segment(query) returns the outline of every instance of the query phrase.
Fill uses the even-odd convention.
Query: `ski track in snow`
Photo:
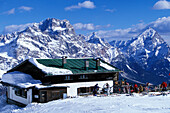
[[[170,111],[170,95],[166,96],[151,96],[153,97],[147,96],[139,96],[139,94],[135,94],[134,96],[126,96],[122,94],[121,96],[117,96],[111,97],[113,96],[103,97],[87,97],[71,98],[63,100],[58,100],[49,102],[44,104],[40,104],[34,103],[30,104],[26,107],[24,108],[20,108],[16,106],[12,105],[7,105],[6,104],[5,109],[3,108],[5,107],[1,108],[6,111],[0,111],[0,112],[5,113],[9,112],[11,110],[12,113],[58,113],[56,112],[61,113],[169,113]]]

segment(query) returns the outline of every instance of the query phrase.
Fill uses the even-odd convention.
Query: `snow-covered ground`
[[[117,96],[115,95],[103,97],[93,97],[95,96],[88,97],[84,97],[72,98],[61,100],[52,101],[44,104],[41,104],[33,103],[24,108],[20,108],[16,106],[12,105],[1,106],[1,108],[0,112],[5,113],[11,112],[14,113],[58,113],[107,113],[170,113],[170,94],[166,96],[147,96],[149,95],[143,96],[138,95],[140,94],[136,94],[133,96],[126,96],[122,94],[122,95]]]

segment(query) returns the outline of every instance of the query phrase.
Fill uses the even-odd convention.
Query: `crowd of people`
[[[133,83],[135,84],[130,84],[125,80],[127,79],[123,79],[120,81],[115,81],[113,85],[113,86],[110,87],[108,83],[104,84],[102,88],[102,91],[99,92],[105,94],[110,95],[112,93],[129,94],[131,94],[135,92],[135,93],[139,93],[146,92],[146,93],[150,92],[163,91],[167,91],[167,88],[168,86],[166,82],[164,82],[161,84],[156,86],[149,83],[146,83],[146,85],[144,84],[139,84]],[[100,87],[99,87],[97,83],[94,87],[93,93],[94,97],[98,92]]]

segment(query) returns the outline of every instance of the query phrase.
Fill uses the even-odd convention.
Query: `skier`
[[[125,89],[125,84],[126,86],[125,81],[123,78],[121,81],[121,93],[125,93],[126,92]]]
[[[97,83],[94,87],[93,92],[93,96],[96,96],[97,92],[99,88],[98,84]]]
[[[103,89],[107,92],[107,96],[110,95],[110,88],[108,83],[106,83],[105,85],[104,83]]]
[[[134,86],[134,92],[138,93],[138,87],[136,83]]]
[[[150,86],[149,88],[150,84],[151,83],[146,83],[145,92],[148,93],[150,89]]]
[[[113,87],[113,91],[114,93],[118,93],[119,91],[119,82],[117,81],[115,81]]]
[[[167,83],[165,82],[164,81],[161,85],[162,91],[167,91]]]
[[[130,86],[128,82],[126,82],[126,84],[125,89],[126,93],[130,94]]]
[[[139,92],[142,93],[143,91],[143,86],[141,84],[139,87]]]
[[[130,85],[130,94],[134,92],[134,89],[132,85]]]

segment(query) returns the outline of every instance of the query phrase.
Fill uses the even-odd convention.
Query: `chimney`
[[[67,62],[66,59],[68,57],[64,56],[62,58],[62,67],[64,68]]]
[[[88,70],[89,68],[89,61],[87,60],[85,60],[85,70]]]
[[[96,68],[97,70],[100,69],[100,58],[97,58],[96,61]]]

